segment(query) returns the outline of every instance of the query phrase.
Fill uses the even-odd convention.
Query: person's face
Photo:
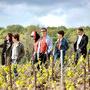
[[[77,35],[82,35],[84,33],[82,31],[78,30],[77,31]]]
[[[46,31],[42,31],[41,33],[42,37],[46,37],[47,33]]]
[[[62,35],[61,34],[57,34],[58,39],[62,39]]]
[[[9,36],[7,34],[6,39],[7,40],[9,40]]]
[[[16,42],[16,40],[13,36],[12,38],[12,41],[15,42]]]
[[[35,36],[31,36],[33,40],[35,40]]]

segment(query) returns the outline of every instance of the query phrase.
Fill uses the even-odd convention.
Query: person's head
[[[35,31],[34,30],[31,34],[31,36],[35,41],[36,43],[40,37],[40,35]]]
[[[13,42],[15,42],[19,41],[19,34],[14,34],[12,37]]]
[[[12,33],[8,33],[6,37],[6,40],[10,40],[8,41],[12,42]]]
[[[41,31],[42,37],[46,37],[47,35],[47,28],[41,28]]]
[[[58,38],[58,39],[62,39],[64,36],[64,31],[62,29],[60,32],[59,30],[57,34]]]
[[[78,36],[79,35],[83,35],[84,31],[83,28],[78,28],[77,31]]]

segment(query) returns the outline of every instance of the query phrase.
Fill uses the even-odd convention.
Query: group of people
[[[7,65],[13,63],[19,63],[20,59],[23,57],[25,52],[24,51],[24,45],[20,42],[19,35],[20,34],[16,34],[8,33],[6,37],[5,38],[5,39],[4,43],[0,45],[0,48],[2,48],[2,58],[1,56],[2,60],[2,65]]]
[[[31,36],[34,40],[33,56],[34,63],[38,62],[38,59],[40,59],[42,63],[45,63],[47,59],[48,60],[49,60],[51,53],[54,57],[54,61],[56,61],[59,57],[60,59],[61,53],[62,50],[62,59],[64,64],[64,60],[66,52],[67,51],[69,47],[68,42],[64,37],[64,32],[65,31],[61,30],[57,32],[57,38],[58,36],[56,43],[55,41],[55,45],[53,47],[53,43],[51,37],[49,37],[47,33],[47,29],[45,28],[41,28],[41,36],[35,31],[34,30],[31,34]],[[78,59],[79,59],[81,55],[85,58],[86,58],[87,52],[88,37],[89,36],[85,35],[83,28],[79,28],[75,31],[77,31],[77,38],[73,46],[74,46],[74,50],[76,54],[75,63],[76,64],[78,63]],[[54,48],[54,51],[53,49]]]
[[[31,33],[31,37],[32,37],[34,41],[33,48],[33,62],[36,63],[37,63],[39,59],[41,62],[42,63],[46,64],[45,63],[48,59],[49,61],[50,55],[53,55],[54,57],[54,61],[56,61],[59,57],[60,59],[61,53],[61,49],[63,54],[62,56],[63,62],[64,63],[65,56],[67,49],[68,51],[69,46],[68,42],[66,38],[64,38],[64,31],[62,30],[58,31],[57,34],[57,41],[56,41],[54,46],[53,43],[52,38],[48,35],[47,30],[47,28],[41,28],[41,35],[38,34],[38,32],[34,31]],[[19,34],[15,34],[13,35],[12,33],[8,33],[6,37],[5,36],[5,40],[4,43],[0,45],[0,48],[3,48],[2,53],[2,65],[7,65],[9,63],[19,63],[22,57],[23,57],[25,53],[24,49],[24,45],[21,43],[19,37],[20,39]],[[75,63],[76,65],[78,62],[78,60],[81,55],[83,55],[84,58],[86,58],[87,52],[88,37],[89,36],[85,35],[83,28],[79,28],[76,30],[78,35],[77,36],[76,42],[74,44],[74,50],[76,54]]]

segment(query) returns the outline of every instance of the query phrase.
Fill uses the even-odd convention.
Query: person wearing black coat
[[[74,50],[76,53],[75,64],[79,63],[78,62],[78,60],[82,54],[84,58],[86,58],[87,52],[87,47],[88,41],[88,37],[89,36],[85,35],[83,28],[78,28],[77,31],[78,36],[76,42],[74,44]]]
[[[12,34],[10,33],[8,33],[5,39],[3,44],[0,45],[0,48],[2,48],[2,51],[1,60],[2,58],[1,63],[3,65],[7,65],[8,61],[7,60],[8,55],[10,58],[11,53],[12,41]]]

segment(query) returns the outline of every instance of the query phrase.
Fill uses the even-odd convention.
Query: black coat
[[[87,48],[88,40],[88,36],[84,34],[82,37],[82,38],[79,45],[80,52],[81,54],[86,56],[87,52]],[[74,50],[76,53],[77,49],[77,45],[78,37],[76,41],[74,44]]]
[[[11,52],[12,42],[10,42],[8,43],[6,39],[3,44],[0,45],[0,48],[2,48],[2,57],[1,55],[2,61],[1,61],[3,66],[4,65],[6,64],[6,60],[7,56],[10,56],[11,54]]]

